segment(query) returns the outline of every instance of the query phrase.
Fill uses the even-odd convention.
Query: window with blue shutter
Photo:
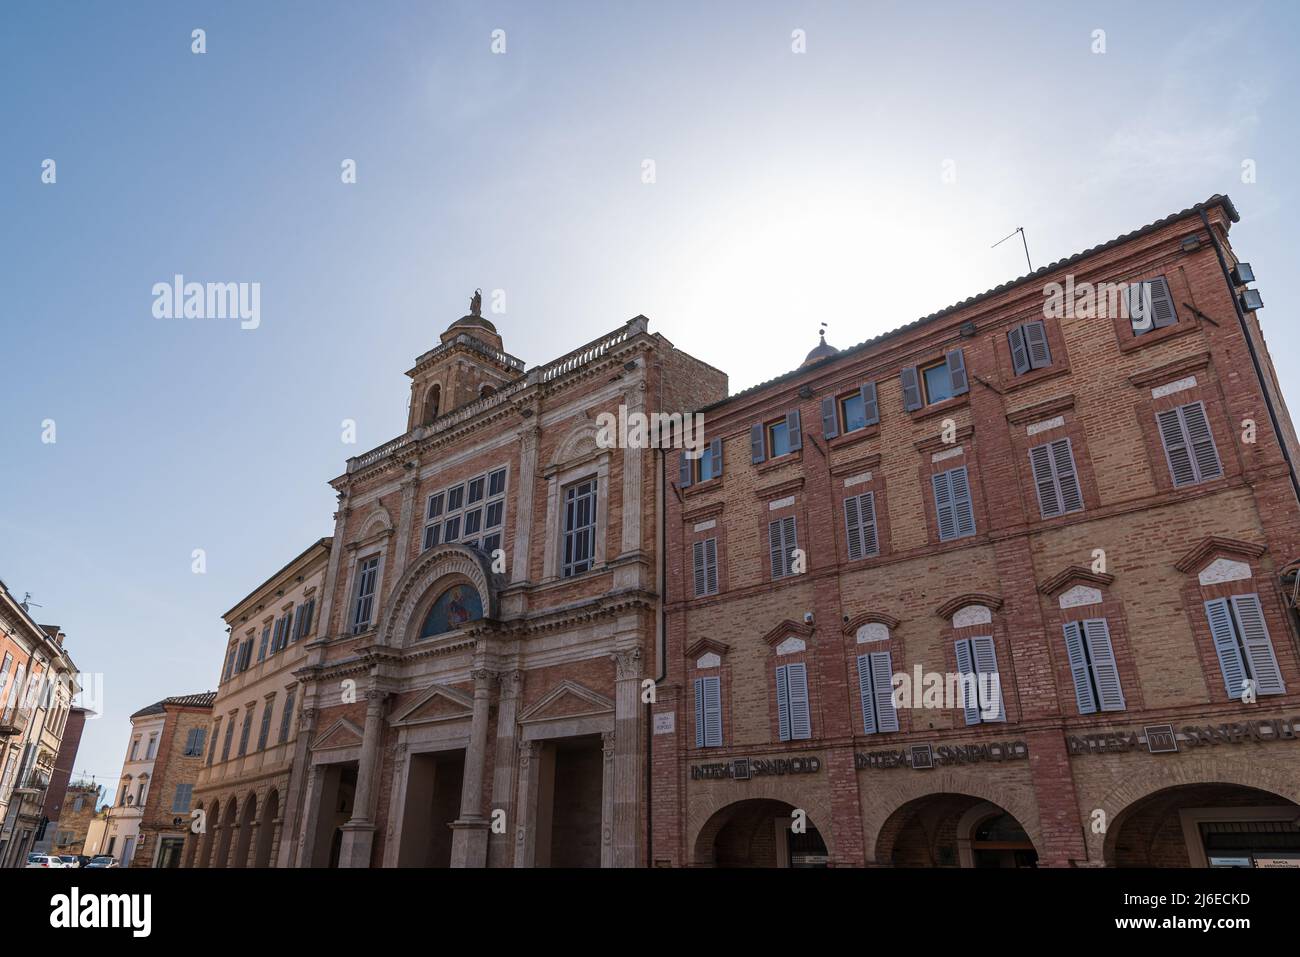
[[[992,637],[980,636],[967,639],[960,639],[955,642],[956,659],[960,678],[959,689],[966,725],[972,725],[987,722],[999,722],[1005,720],[996,653]]]
[[[295,700],[296,686],[288,689],[282,715],[278,741],[280,743],[285,743],[288,738],[292,722]]]
[[[1285,689],[1258,596],[1253,593],[1205,601],[1205,608],[1228,697],[1240,700],[1251,681],[1257,695],[1284,694]]]
[[[1066,623],[1063,627],[1068,659],[1076,693],[1076,701],[1080,714],[1090,714],[1099,711],[1122,711],[1126,708],[1106,619],[1089,619],[1084,621]]]
[[[1152,280],[1130,284],[1127,288],[1126,302],[1131,326],[1134,335],[1141,335],[1147,332],[1175,324],[1179,320],[1168,284],[1163,276]]]
[[[1199,401],[1157,413],[1158,428],[1166,455],[1173,486],[1179,487],[1219,478],[1223,473],[1203,403]]]
[[[823,436],[829,439],[841,434],[849,434],[879,423],[879,414],[875,382],[868,382],[861,385],[858,390],[847,395],[825,397],[821,403],[821,415]]]
[[[716,594],[718,590],[717,559],[717,538],[709,538],[692,544],[694,597],[699,597]]]
[[[771,577],[774,579],[788,576],[793,573],[793,552],[798,546],[796,521],[793,515],[769,522],[769,552]]]
[[[811,735],[810,715],[805,663],[800,662],[779,666],[776,670],[778,709],[778,729],[781,741],[810,739]]]
[[[1046,518],[1083,510],[1083,503],[1069,437],[1030,448],[1030,461],[1035,485],[1038,495],[1041,516]]]
[[[722,745],[722,730],[720,696],[720,677],[713,676],[696,678],[694,682],[696,747],[718,747]]]
[[[847,548],[850,561],[879,554],[873,491],[856,496],[845,497],[844,504]]]
[[[974,535],[976,531],[966,466],[962,466],[932,475],[932,485],[939,536],[941,542]]]
[[[888,651],[868,653],[857,657],[857,662],[860,696],[863,713],[864,734],[896,732],[899,727],[892,691],[892,668],[891,655]]]
[[[1051,363],[1051,355],[1043,320],[1034,320],[1015,327],[1008,332],[1008,339],[1010,347],[1014,372],[1017,376],[1036,369],[1049,367]]]

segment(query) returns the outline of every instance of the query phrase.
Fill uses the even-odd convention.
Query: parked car
[[[100,855],[94,857],[85,866],[87,869],[92,868],[115,868],[120,866],[116,859],[108,855]]]
[[[27,860],[26,868],[62,868],[66,866],[60,858],[44,854],[29,854]]]
[[[70,868],[79,868],[83,865],[78,855],[59,855],[59,859],[63,862],[64,866]]]

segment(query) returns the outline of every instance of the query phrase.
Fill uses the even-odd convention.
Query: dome
[[[462,317],[451,324],[447,329],[472,328],[477,328],[484,329],[493,333],[497,333],[494,324],[482,316],[470,314]]]
[[[825,339],[823,334],[818,345],[811,350],[800,367],[812,364],[834,355],[838,354],[838,349],[826,343]]]

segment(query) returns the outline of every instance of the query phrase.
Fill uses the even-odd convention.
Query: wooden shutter
[[[1050,452],[1050,443],[1031,448],[1030,455],[1032,473],[1040,504],[1040,515],[1045,518],[1057,516],[1063,512],[1059,492],[1055,479]]]
[[[1068,660],[1076,694],[1076,703],[1080,714],[1091,714],[1096,712],[1097,704],[1090,677],[1084,643],[1083,631],[1080,622],[1067,622],[1063,627]]]
[[[782,529],[784,566],[786,574],[791,574],[793,561],[792,552],[798,548],[796,521],[794,516],[788,516],[781,519]]]
[[[833,395],[821,399],[821,415],[823,438],[835,438],[839,433],[838,427],[837,400]]]
[[[946,361],[953,397],[969,392],[968,379],[964,362],[963,350],[956,349],[947,353]]]
[[[1028,372],[1031,368],[1025,336],[1025,325],[1012,328],[1007,334],[1010,347],[1014,373],[1018,375]]]
[[[864,734],[874,734],[878,731],[875,711],[875,700],[870,659],[868,655],[858,655],[857,660],[858,678],[863,720]]]
[[[693,570],[694,592],[695,598],[706,594],[705,557],[704,541],[697,541],[692,544],[693,560]]]
[[[859,503],[857,496],[850,496],[845,498],[844,503],[848,555],[851,561],[862,557],[861,521]]]
[[[1072,442],[1068,437],[1052,443],[1052,459],[1063,510],[1067,513],[1082,510],[1083,502],[1072,452]]]
[[[720,676],[697,679],[702,685],[702,698],[697,689],[697,746],[717,747],[722,745],[722,730],[720,692]],[[703,728],[702,745],[699,745],[701,727]]]
[[[1147,282],[1150,292],[1150,301],[1152,324],[1153,328],[1160,328],[1175,324],[1178,318],[1169,287],[1165,278],[1161,277]]]
[[[976,671],[990,677],[986,686],[990,693],[996,694],[996,715],[983,720],[998,721],[1005,720],[1000,684],[1000,680],[993,637],[975,637],[970,640]],[[999,677],[999,682],[995,686],[993,677]],[[981,707],[986,702],[980,702]]]
[[[1204,407],[1203,403],[1196,402],[1182,406],[1179,410],[1182,419],[1186,437],[1191,450],[1191,460],[1195,469],[1197,481],[1204,481],[1220,477],[1223,472]]]
[[[1127,301],[1130,324],[1134,335],[1141,335],[1154,329],[1152,302],[1152,297],[1149,284],[1143,282],[1131,283],[1127,288]]]
[[[790,740],[803,740],[811,738],[810,712],[805,664],[800,662],[785,665],[789,696],[790,728]]]
[[[859,390],[863,402],[864,422],[865,426],[871,426],[879,423],[879,409],[875,381],[863,383]]]
[[[955,537],[962,537],[973,535],[975,531],[973,508],[966,466],[962,466],[948,471],[952,505],[952,511],[955,524]]]
[[[695,707],[695,744],[697,748],[704,747],[706,738],[705,717],[705,693],[704,688],[705,678],[695,678],[694,683]]]
[[[966,725],[980,724],[980,716],[975,671],[969,639],[958,639],[955,644],[956,656],[958,672],[962,679],[959,684]],[[969,676],[975,680],[967,680]]]
[[[932,475],[932,484],[934,496],[939,537],[942,542],[956,537],[956,525],[953,511],[950,472],[943,472]]]
[[[316,601],[314,595],[305,605],[304,617],[302,631],[302,638],[310,633],[314,612],[314,608]]]
[[[779,519],[769,523],[769,545],[771,577],[775,579],[786,575],[786,554],[784,550],[781,522]]]
[[[723,471],[723,444],[721,438],[715,438],[710,442],[711,458],[711,469],[710,478],[722,477]]]
[[[1173,484],[1176,488],[1196,482],[1196,475],[1184,430],[1179,409],[1175,408],[1157,414],[1158,427],[1168,463]]]
[[[779,737],[781,741],[790,741],[790,716],[789,693],[787,678],[787,666],[777,666],[776,675]]]
[[[876,722],[880,733],[896,732],[900,729],[893,699],[892,676],[892,659],[889,651],[871,653],[870,658],[875,704]]]
[[[923,403],[918,382],[917,370],[915,366],[902,368],[900,375],[905,411],[913,411],[922,407]]]
[[[877,554],[878,546],[874,510],[874,493],[869,492],[862,495],[847,497],[844,502],[848,551],[849,558],[853,560]]]
[[[692,483],[693,473],[693,463],[686,450],[679,453],[679,479],[678,486],[681,488],[689,487]],[[707,478],[702,475],[702,479]]]
[[[1046,368],[1051,365],[1051,359],[1050,348],[1043,320],[1035,320],[1022,325],[1024,341],[1027,352],[1028,364],[1030,369]]]
[[[764,426],[760,423],[755,423],[751,428],[751,460],[752,464],[757,464],[765,461],[765,447]]]
[[[710,538],[705,541],[705,585],[707,594],[716,594],[718,590],[717,554],[716,550],[717,542],[716,538]]]
[[[1101,711],[1124,711],[1125,705],[1119,675],[1106,619],[1089,619],[1082,622],[1081,628],[1086,645],[1099,700],[1098,704]]]
[[[1284,694],[1285,688],[1257,593],[1233,596],[1231,601],[1241,632],[1246,657],[1258,694]]]
[[[794,410],[786,414],[787,433],[789,442],[790,451],[801,450],[801,435],[800,414],[799,410]]]
[[[1209,624],[1224,680],[1226,692],[1229,698],[1240,699],[1243,693],[1247,674],[1245,663],[1235,636],[1228,598],[1208,600],[1204,603]]]

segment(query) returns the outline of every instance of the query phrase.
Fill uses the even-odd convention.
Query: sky
[[[675,345],[727,372],[734,392],[790,370],[813,345],[822,322],[832,345],[848,347],[1028,272],[1021,244],[997,241],[1023,226],[1035,268],[1116,237],[1221,192],[1230,194],[1242,216],[1232,246],[1254,266],[1266,307],[1259,315],[1287,397],[1300,402],[1300,337],[1283,277],[1298,272],[1297,181],[1300,8],[1293,3],[998,4],[988,11],[957,3],[273,2],[6,5],[0,16],[0,576],[42,622],[61,624],[79,670],[103,675],[102,715],[88,723],[75,768],[114,789],[129,738],[129,714],[164,697],[215,689],[226,639],[221,614],[332,526],[333,479],[353,456],[404,432],[409,369],[479,289],[509,351],[534,366],[642,315]],[[156,317],[154,285],[185,280],[259,284],[258,321]],[[355,445],[344,442],[343,420],[356,422]]]

